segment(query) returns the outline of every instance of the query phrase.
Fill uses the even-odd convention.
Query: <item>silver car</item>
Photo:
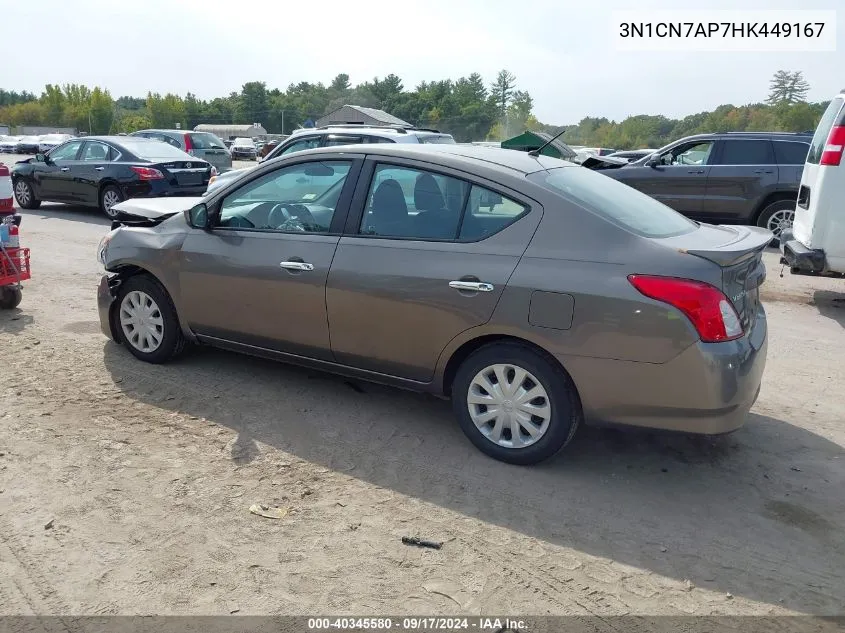
[[[216,346],[452,398],[456,418],[468,438],[487,455],[510,463],[531,464],[552,456],[570,440],[580,423],[614,423],[715,435],[740,428],[760,389],[767,348],[767,322],[758,294],[766,273],[761,255],[773,234],[758,227],[700,225],[629,186],[564,161],[511,150],[454,145],[370,144],[307,150],[266,163],[203,198],[129,200],[118,205],[118,224],[99,246],[98,255],[106,270],[97,293],[102,330],[141,360],[159,364],[175,356],[189,342]]]
[[[215,135],[207,132],[200,132],[180,130],[149,129],[135,132],[130,136],[139,136],[162,141],[179,148],[191,155],[204,160],[212,165],[218,173],[223,173],[232,169],[232,156],[222,140]]]

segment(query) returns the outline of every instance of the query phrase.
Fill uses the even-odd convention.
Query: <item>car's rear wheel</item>
[[[469,356],[457,370],[452,387],[453,408],[463,431],[476,447],[486,454],[501,461],[522,465],[534,464],[549,458],[562,449],[574,436],[581,414],[576,390],[570,378],[560,367],[540,353],[523,344],[507,342],[486,345]]]
[[[166,290],[154,279],[145,275],[138,275],[130,278],[123,283],[118,294],[115,320],[121,340],[138,359],[151,363],[163,363],[178,355],[184,348],[185,340],[180,327],[175,308]]]
[[[779,200],[765,207],[760,214],[757,221],[757,226],[769,229],[775,235],[770,245],[775,246],[779,245],[780,237],[783,231],[792,227],[794,218],[796,202],[793,200]]]
[[[100,209],[105,215],[111,219],[115,219],[117,216],[117,211],[112,209],[115,205],[123,201],[124,197],[120,189],[117,186],[109,185],[104,187],[100,193]]]
[[[31,186],[26,180],[18,179],[14,185],[14,191],[15,197],[20,207],[26,209],[35,209],[39,208],[41,201],[37,199]]]
[[[22,302],[22,292],[19,287],[9,286],[0,287],[0,309],[8,310],[16,308]]]

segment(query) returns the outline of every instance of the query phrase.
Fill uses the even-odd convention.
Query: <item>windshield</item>
[[[559,194],[566,199],[627,230],[643,237],[662,238],[685,234],[696,230],[697,225],[669,207],[621,182],[586,168],[563,167],[530,174],[529,179]]]
[[[216,136],[210,133],[190,133],[189,135],[193,149],[201,150],[206,149],[225,149],[223,141]]]
[[[125,137],[119,142],[123,147],[140,158],[152,161],[165,160],[163,161],[178,160],[193,160],[193,157],[180,149],[165,143],[157,141],[136,139],[129,137]]]
[[[843,105],[843,100],[840,98],[835,98],[830,103],[827,109],[823,115],[818,125],[812,140],[806,162],[812,164],[819,164],[826,142],[831,130],[836,123],[837,116]]]
[[[456,144],[455,140],[451,135],[445,134],[432,134],[430,135],[419,135],[418,138],[420,143],[427,144]]]

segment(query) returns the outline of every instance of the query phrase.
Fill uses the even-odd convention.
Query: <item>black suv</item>
[[[783,229],[791,226],[803,168],[812,137],[810,133],[731,133],[689,135],[641,159],[618,168],[602,169],[602,173],[627,184],[661,201],[692,219],[714,224],[750,224],[768,228],[778,237]]]

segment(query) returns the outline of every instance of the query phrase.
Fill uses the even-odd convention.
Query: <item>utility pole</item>
[[[284,108],[281,112],[281,134],[284,135],[285,128],[284,126],[285,112]]]

